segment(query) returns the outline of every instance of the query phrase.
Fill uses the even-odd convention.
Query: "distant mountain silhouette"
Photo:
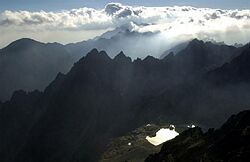
[[[70,55],[66,50],[63,45],[55,43],[50,43],[46,44],[42,43],[29,39],[21,39],[12,43],[6,47],[0,50],[0,100],[5,100],[9,99],[12,93],[16,90],[23,89],[27,91],[31,91],[36,89],[43,90],[54,78],[58,72],[66,72],[72,67],[73,61]]]
[[[234,112],[250,107],[250,87],[247,78],[243,85],[241,80],[233,82],[229,85],[225,84],[219,85],[211,78],[211,73],[215,73],[212,77],[216,77],[217,71],[227,65],[236,64],[241,57],[245,58],[240,71],[247,72],[247,67],[249,50],[244,50],[236,58],[231,57],[238,48],[222,45],[216,45],[195,39],[188,44],[186,48],[176,54],[169,55],[162,59],[158,59],[151,56],[133,61],[122,52],[112,59],[105,51],[91,50],[75,64],[67,74],[59,73],[43,92],[36,91],[28,93],[23,91],[18,91],[14,93],[10,101],[0,104],[0,130],[1,134],[0,161],[11,162],[21,162],[34,161],[38,162],[71,161],[97,161],[103,153],[110,138],[116,137],[135,129],[144,124],[163,120],[170,123],[182,123],[191,122],[198,123],[205,127],[216,126]],[[225,74],[231,74],[235,69],[230,67]]]
[[[101,36],[89,40],[76,43],[72,43],[68,44],[65,46],[69,52],[73,55],[76,60],[80,59],[85,54],[92,49],[95,48],[106,51],[109,55],[109,56],[113,58],[118,52],[122,50],[132,58],[135,59],[138,57],[143,58],[147,55],[152,54],[157,54],[157,55],[161,53],[167,49],[166,42],[161,41],[159,38],[159,33],[155,33],[151,32],[142,33],[135,31],[131,31],[127,28],[123,27],[124,28],[119,28],[112,30],[114,31],[109,31],[105,33]],[[145,45],[149,45],[150,46],[145,46]]]
[[[10,99],[11,95],[15,90],[22,89],[27,91],[31,91],[36,89],[43,90],[48,83],[52,81],[58,72],[66,73],[73,64],[88,53],[88,52],[94,48],[108,52],[110,57],[114,57],[119,52],[123,50],[133,58],[141,57],[142,58],[151,53],[154,54],[163,52],[167,49],[165,42],[157,41],[159,36],[158,33],[150,33],[152,32],[140,33],[135,31],[131,31],[129,25],[125,25],[110,31],[109,31],[98,37],[85,41],[63,45],[56,43],[43,43],[30,39],[26,38],[15,41],[6,47],[0,50],[0,100],[6,100]],[[150,44],[150,46],[145,46],[145,44]],[[17,84],[16,80],[19,80]]]
[[[150,155],[144,162],[168,162],[172,161],[187,162],[201,162],[199,161],[207,162],[230,161],[239,162],[248,161],[250,157],[249,151],[250,151],[249,145],[250,141],[250,128],[249,130],[250,122],[250,111],[243,111],[236,115],[231,116],[226,123],[222,125],[222,127],[216,130],[210,129],[205,133],[202,132],[201,128],[193,128],[183,132],[178,136],[174,139],[163,144],[162,148],[160,152],[154,155]]]
[[[23,89],[27,91],[31,91],[36,89],[43,90],[48,83],[52,81],[58,72],[66,73],[74,63],[84,56],[91,50],[95,48],[106,51],[112,59],[118,53],[122,51],[133,59],[139,58],[143,59],[145,56],[150,55],[156,56],[162,59],[173,51],[175,56],[184,49],[184,53],[188,52],[186,48],[190,41],[185,42],[177,45],[170,49],[167,49],[171,46],[162,40],[162,34],[155,32],[141,32],[131,30],[131,24],[126,24],[111,31],[108,31],[101,35],[93,39],[88,40],[76,43],[71,43],[66,45],[62,45],[57,43],[47,43],[47,44],[39,42],[26,38],[15,41],[6,47],[0,50],[0,89],[3,89],[0,93],[0,100],[8,100],[13,92],[19,89]],[[232,59],[240,55],[246,46],[241,46],[238,48],[217,43],[215,44],[211,42],[203,42],[201,49],[202,48],[206,54],[197,56],[204,57],[208,57],[208,64],[210,65],[205,68],[213,68],[218,64],[223,65],[226,61],[230,61],[229,57]],[[148,24],[135,24],[141,26],[145,26]],[[196,47],[197,53],[202,52]],[[200,66],[196,62],[193,66]],[[194,54],[195,51],[188,51]],[[196,58],[198,62],[202,61]],[[191,55],[187,55],[187,57],[191,57]],[[16,80],[20,80],[17,84]],[[216,61],[221,61],[220,63]]]

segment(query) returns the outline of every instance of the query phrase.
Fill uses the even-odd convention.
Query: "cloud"
[[[130,29],[140,32],[161,32],[168,37],[174,35],[177,37],[182,34],[186,35],[199,36],[202,34],[207,37],[213,37],[210,39],[224,39],[229,42],[234,40],[229,40],[232,34],[247,34],[249,37],[250,15],[250,10],[225,10],[205,8],[198,8],[186,6],[162,7],[127,6],[119,3],[108,3],[103,9],[83,8],[69,10],[65,10],[58,12],[49,12],[41,11],[37,12],[21,11],[5,11],[0,14],[0,31],[7,27],[11,30],[29,33],[29,32],[64,31],[94,31],[112,29],[133,22],[134,26]],[[244,38],[242,39],[236,39],[241,43],[247,40]],[[228,40],[225,34],[229,34]],[[139,25],[141,24],[148,24],[146,25]]]
[[[6,11],[1,14],[0,19],[0,24],[3,25],[7,26],[24,27],[32,27],[47,29],[57,29],[55,30],[62,29],[88,29],[90,28],[94,30],[94,29],[105,28],[106,24],[110,23],[109,20],[109,16],[106,15],[99,11],[93,9],[87,8],[83,8],[79,9],[75,9],[68,11],[67,11],[57,12],[59,13],[41,11],[39,12],[17,11],[16,12],[10,11]]]
[[[117,12],[123,9],[124,7],[119,3],[111,3],[105,6],[105,12],[109,15],[113,15]]]

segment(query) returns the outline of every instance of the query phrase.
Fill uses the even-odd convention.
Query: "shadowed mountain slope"
[[[133,61],[121,52],[112,60],[106,52],[94,49],[75,63],[71,70],[66,74],[59,73],[51,84],[42,92],[27,93],[23,91],[16,91],[10,101],[1,104],[0,115],[1,122],[0,131],[5,133],[1,134],[0,160],[7,162],[24,162],[31,161],[42,162],[97,161],[105,150],[108,139],[120,136],[146,123],[162,120],[171,123],[181,123],[192,122],[207,126],[216,126],[230,114],[250,106],[249,100],[250,94],[249,83],[247,79],[244,86],[239,82],[234,82],[228,87],[227,85],[218,87],[215,83],[205,79],[210,75],[210,67],[218,67],[226,61],[227,55],[218,57],[217,53],[210,55],[205,49],[204,42],[194,40],[180,53],[166,57],[162,60],[149,56],[142,60],[138,59]],[[234,61],[249,51],[245,51],[229,63],[234,65]],[[24,132],[19,136],[20,129]],[[223,59],[219,61],[214,58]]]
[[[27,91],[31,91],[37,89],[42,90],[54,79],[55,75],[59,72],[66,72],[72,67],[73,61],[69,53],[65,50],[64,46],[56,43],[52,43],[46,44],[42,43],[29,39],[21,39],[12,43],[6,47],[0,50],[0,100],[5,100],[9,99],[12,93],[16,90],[22,89]]]
[[[158,33],[153,33],[149,32],[145,33],[141,33],[129,30],[129,27],[125,26],[105,33],[100,37],[82,42],[63,45],[56,43],[47,43],[47,44],[28,39],[21,39],[14,42],[0,50],[0,86],[1,90],[0,95],[0,100],[8,100],[13,92],[16,90],[23,89],[27,91],[31,91],[37,89],[42,90],[51,82],[58,72],[66,73],[73,64],[81,58],[86,55],[87,52],[94,48],[101,50],[105,50],[112,59],[121,49],[133,59],[138,57],[143,58],[148,55],[158,56],[169,48],[170,45],[160,39],[161,35]],[[178,59],[175,59],[174,65],[180,64],[179,68],[187,67],[187,70],[191,68],[200,68],[200,71],[204,71],[210,70],[225,63],[238,56],[247,46],[236,48],[232,46],[220,45],[209,42],[205,42],[194,40],[193,41],[184,43],[181,48],[177,44],[177,47],[173,47],[175,55],[183,55],[180,53],[186,53]],[[197,47],[190,48],[191,44]],[[183,65],[185,63],[191,66]],[[205,66],[202,69],[201,66]],[[20,82],[16,82],[17,79]]]

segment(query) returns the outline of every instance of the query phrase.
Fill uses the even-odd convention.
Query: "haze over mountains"
[[[85,54],[91,50],[91,49],[96,48],[99,50],[104,50],[108,53],[110,57],[114,57],[121,51],[123,51],[129,55],[132,59],[136,59],[137,57],[142,58],[146,57],[148,55],[153,55],[157,57],[166,50],[175,45],[174,43],[169,43],[161,38],[161,34],[157,32],[143,32],[133,31],[134,22],[130,22],[132,23],[125,24],[113,30],[108,31],[101,35],[91,40],[68,44],[67,43],[66,47],[77,59],[81,58],[83,54]],[[137,25],[142,27],[146,25],[146,24]]]
[[[0,103],[0,137],[1,141],[0,152],[1,161],[19,162],[34,161],[38,162],[61,161],[97,161],[104,151],[109,139],[121,135],[146,123],[165,121],[172,123],[181,123],[192,122],[207,127],[217,126],[233,113],[248,108],[250,104],[249,64],[250,52],[248,44],[239,48],[232,46],[214,44],[194,39],[182,50],[175,54],[171,53],[162,59],[158,59],[151,56],[141,59],[133,60],[121,52],[112,59],[105,51],[91,50],[70,68],[70,59],[66,59],[66,66],[60,66],[66,70],[70,69],[67,74],[58,73],[53,82],[49,84],[43,92],[35,91],[28,93],[22,90],[16,91],[8,102]],[[16,42],[2,50],[2,57],[12,57],[11,49],[15,49],[15,55],[27,55],[21,49],[34,49],[30,56],[39,56],[38,63],[42,61],[43,55],[37,49],[49,48],[48,51],[55,51],[51,46],[59,46],[59,56],[64,60],[69,56],[74,59],[66,46],[55,44],[43,44],[25,39]],[[47,63],[53,65],[63,65],[61,60],[58,64]],[[25,70],[33,69],[26,64]],[[55,57],[54,53],[45,57]],[[31,44],[37,48],[26,47]],[[21,43],[21,47],[15,45]],[[40,69],[44,70],[44,64]]]
[[[0,78],[0,100],[4,101],[10,99],[11,95],[15,90],[22,89],[27,91],[36,90],[34,89],[42,90],[53,80],[58,72],[66,73],[72,67],[73,63],[77,61],[89,51],[94,48],[106,51],[111,58],[115,57],[121,50],[134,60],[138,57],[144,59],[148,54],[158,58],[162,58],[172,52],[178,53],[185,48],[190,40],[186,39],[180,40],[179,43],[168,41],[162,37],[162,32],[142,32],[134,31],[134,25],[139,26],[142,28],[149,24],[136,24],[133,22],[118,27],[114,30],[111,30],[93,39],[76,43],[71,43],[66,45],[62,45],[57,43],[43,43],[30,39],[21,39],[13,42],[6,47],[0,50],[0,65],[1,69]],[[220,46],[216,47],[211,47],[210,51],[214,51],[211,53],[221,53],[217,50],[222,50],[226,53]],[[229,48],[229,53],[232,53],[237,49],[232,47],[232,52]],[[235,52],[235,55],[240,52]],[[230,57],[230,54],[226,57]]]
[[[0,76],[0,100],[4,100],[9,99],[12,94],[15,90],[22,89],[29,91],[37,89],[42,90],[53,80],[58,72],[66,73],[72,66],[74,62],[75,62],[83,56],[89,51],[95,47],[109,51],[112,53],[118,53],[120,48],[125,48],[125,42],[135,40],[136,37],[142,40],[144,36],[137,33],[130,33],[127,28],[120,31],[112,36],[114,38],[105,38],[101,37],[94,40],[85,41],[74,44],[69,44],[65,46],[57,43],[50,43],[46,44],[30,39],[21,39],[16,41],[12,43],[6,47],[0,50],[0,65],[1,69]],[[126,44],[128,50],[132,49],[131,45]],[[139,51],[139,48],[142,49],[140,46],[135,50]],[[135,51],[130,54],[135,55]],[[114,44],[111,47],[110,44]]]
[[[187,6],[179,6],[146,7],[146,0],[136,2],[141,6],[126,5],[119,3],[109,3],[104,6],[97,5],[92,8],[88,7],[80,8],[82,4],[97,3],[104,0],[90,2],[74,0],[69,1],[61,0],[40,2],[33,0],[28,0],[24,2],[0,1],[0,136],[0,162],[139,162],[143,161],[150,162],[244,162],[250,160],[250,119],[250,75],[250,9],[224,9],[200,8],[202,2],[197,2],[197,7]],[[226,0],[215,3],[219,7],[231,6],[231,3],[241,7],[244,0],[235,1]],[[79,4],[76,9],[62,10],[62,6],[70,5],[77,2]],[[159,6],[164,2],[155,1],[150,3]],[[121,2],[132,4],[132,0],[122,0]],[[172,3],[180,4],[181,0],[177,0]],[[48,6],[45,10],[40,6]],[[18,11],[19,5],[24,6]],[[57,4],[52,7],[48,4]],[[172,131],[171,140],[168,140]]]
[[[12,94],[15,90],[22,89],[27,91],[31,91],[37,89],[43,90],[55,77],[58,72],[67,72],[71,67],[74,61],[71,56],[67,51],[64,46],[56,43],[46,44],[29,39],[22,39],[16,41],[12,43],[8,46],[0,50],[0,100],[4,100],[9,99]]]

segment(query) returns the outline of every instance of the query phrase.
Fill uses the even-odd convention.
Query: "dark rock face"
[[[0,150],[0,157],[1,161],[14,161],[14,158],[18,153],[23,148],[27,141],[29,134],[29,132],[39,118],[43,111],[43,108],[39,106],[41,101],[42,93],[38,91],[36,91],[29,93],[20,90],[15,92],[12,97],[11,100],[0,105],[0,131],[1,129],[0,140],[1,145]]]
[[[210,42],[205,42],[195,39],[194,38],[187,46],[184,50],[180,51],[177,55],[179,64],[181,64],[181,68],[185,67],[187,69],[185,70],[195,71],[193,70],[206,71],[211,70],[215,68],[220,66],[229,61],[232,56],[236,51],[237,48],[233,47],[234,46],[218,45],[213,44]]]
[[[209,129],[209,131],[205,133],[202,132],[200,128],[193,128],[183,132],[179,136],[172,140],[165,143],[162,147],[161,151],[157,154],[151,155],[144,161],[149,162],[176,162],[174,161],[183,162],[201,162],[199,161],[209,162],[230,161],[235,162],[248,161],[250,157],[250,136],[249,132],[250,120],[250,111],[248,110],[232,116],[222,127],[214,131],[213,129]]]
[[[55,80],[42,92],[36,92],[27,93],[23,91],[16,91],[10,101],[0,104],[1,116],[0,132],[7,132],[1,134],[0,161],[9,162],[42,162],[97,161],[105,149],[108,139],[122,135],[146,123],[162,120],[172,122],[184,122],[188,121],[211,125],[215,125],[229,115],[245,106],[250,106],[249,100],[250,92],[248,80],[243,87],[240,82],[234,82],[229,89],[227,85],[218,86],[206,79],[211,66],[217,67],[227,61],[226,56],[222,57],[215,54],[208,58],[209,53],[205,49],[204,43],[194,39],[181,53],[167,57],[162,60],[149,56],[142,60],[138,59],[134,61],[125,56],[122,52],[113,59],[108,56],[106,52],[94,49],[78,61],[67,74],[58,73]],[[189,142],[191,143],[204,135],[198,130],[198,135]],[[233,63],[240,55],[228,64]]]
[[[225,64],[220,68],[216,69],[215,70],[210,72],[208,76],[212,81],[218,84],[221,84],[226,82],[230,83],[237,82],[242,82],[242,83],[250,81],[250,73],[249,71],[250,67],[249,63],[250,59],[250,54],[249,56],[250,51],[250,47],[244,50],[241,55],[240,55],[234,59],[229,63]]]

